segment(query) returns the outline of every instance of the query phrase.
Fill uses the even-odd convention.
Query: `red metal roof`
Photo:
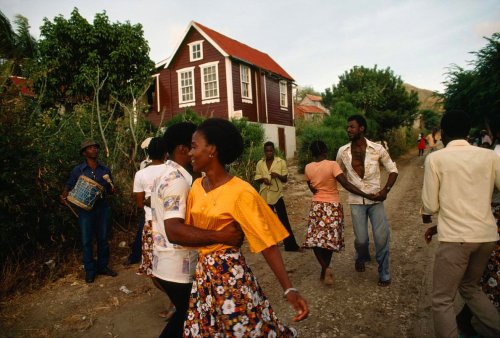
[[[207,35],[221,48],[230,56],[236,58],[253,65],[276,74],[284,78],[294,81],[294,79],[277,63],[267,54],[259,51],[235,40],[230,38],[196,22],[193,22],[195,27],[200,29]]]
[[[306,95],[310,100],[315,101],[321,101],[322,99],[322,97],[320,96],[310,94],[306,94]]]
[[[296,105],[295,107],[295,111],[304,114],[304,113],[323,114],[327,114],[320,108],[315,106],[309,105]]]

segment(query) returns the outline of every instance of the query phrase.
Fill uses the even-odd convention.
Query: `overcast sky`
[[[149,42],[151,59],[157,62],[170,56],[184,34],[189,22],[193,20],[270,55],[293,77],[299,86],[311,86],[320,92],[338,81],[338,77],[355,65],[389,67],[406,82],[421,88],[442,91],[447,69],[452,63],[467,68],[467,62],[475,58],[469,53],[483,47],[487,42],[482,38],[500,30],[500,0],[393,1],[361,0],[356,1],[326,0],[299,1],[295,0],[176,0],[78,0],[0,0],[0,10],[13,22],[15,14],[20,14],[28,18],[33,36],[38,39],[40,26],[44,17],[52,21],[57,14],[68,18],[74,6],[90,23],[98,12],[105,10],[111,21],[139,23],[143,26],[145,39]]]

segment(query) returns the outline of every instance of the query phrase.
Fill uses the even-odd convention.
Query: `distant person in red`
[[[426,140],[423,133],[421,133],[419,134],[418,145],[418,152],[419,150],[418,156],[422,156],[424,155],[424,151],[426,147]]]

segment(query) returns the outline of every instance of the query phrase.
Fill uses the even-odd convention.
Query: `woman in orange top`
[[[186,223],[208,230],[220,230],[235,222],[240,225],[249,243],[250,251],[262,253],[284,290],[284,296],[297,312],[296,321],[306,318],[309,312],[305,299],[293,288],[286,272],[280,252],[276,244],[289,235],[278,219],[265,202],[251,185],[237,177],[232,176],[225,169],[225,165],[232,163],[243,152],[243,139],[235,126],[227,120],[212,118],[204,121],[193,135],[191,153],[193,170],[197,172],[205,172],[206,176],[194,182],[188,198],[186,216]],[[296,330],[284,326],[279,322],[268,301],[238,247],[233,247],[222,244],[217,244],[199,248],[199,258],[195,273],[187,319],[184,328],[184,335],[188,337],[243,336],[267,336],[292,337],[296,335]]]
[[[304,242],[303,247],[308,248],[312,248],[317,259],[321,266],[321,271],[320,278],[327,285],[333,285],[333,275],[330,266],[331,258],[333,252],[339,252],[345,247],[343,234],[344,226],[344,217],[343,210],[337,185],[337,180],[346,190],[369,199],[375,200],[376,196],[372,194],[366,194],[348,181],[337,162],[327,160],[327,147],[325,143],[321,141],[313,141],[310,146],[310,151],[315,161],[306,165],[305,170],[305,176],[309,187],[313,194],[312,202],[309,214],[309,221],[307,234]]]

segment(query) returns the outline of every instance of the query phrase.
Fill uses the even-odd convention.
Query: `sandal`
[[[377,284],[377,285],[381,287],[385,287],[390,286],[391,282],[391,279],[389,279],[385,281],[379,280]]]
[[[358,272],[364,272],[365,270],[365,263],[362,261],[356,261],[355,264],[355,270]]]

